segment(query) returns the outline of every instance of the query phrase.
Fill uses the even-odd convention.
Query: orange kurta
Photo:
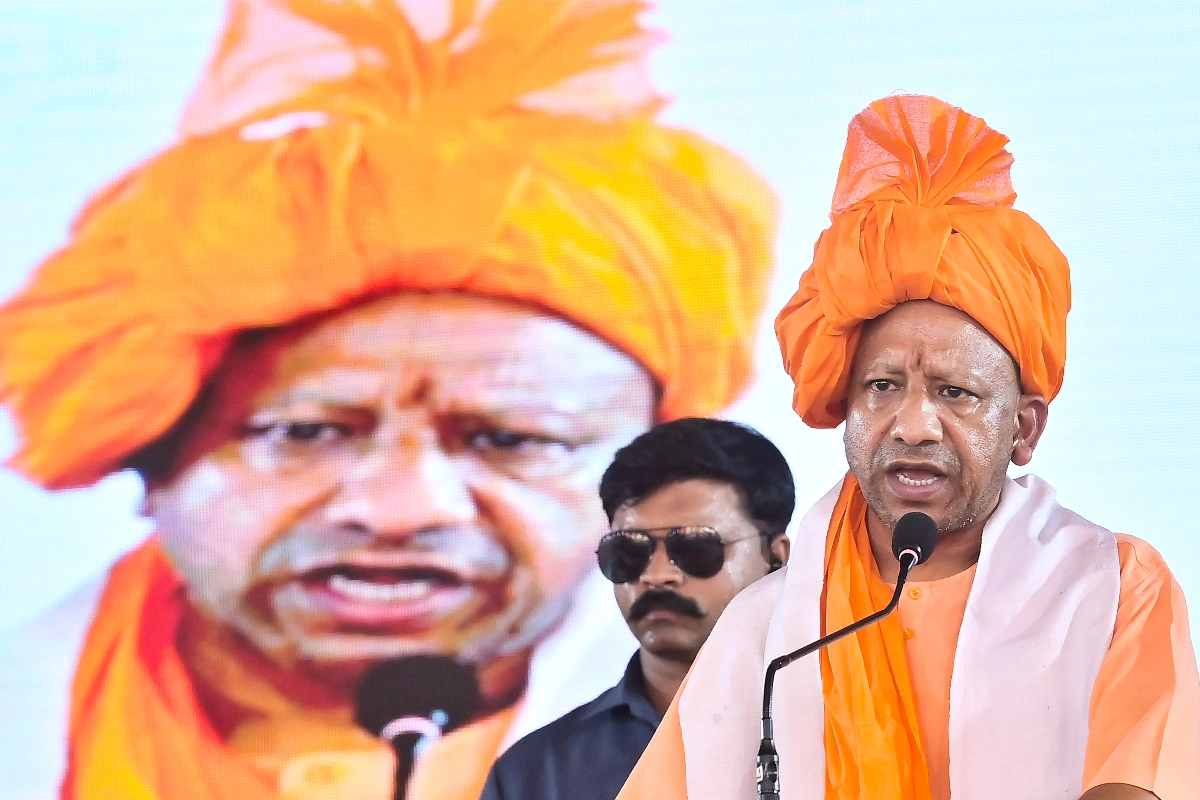
[[[1183,594],[1162,558],[1150,545],[1134,537],[1119,534],[1120,596],[1112,643],[1103,661],[1093,691],[1082,791],[1103,783],[1127,783],[1153,792],[1162,800],[1182,800],[1193,797],[1200,782],[1200,684]],[[906,638],[906,655],[934,800],[949,798],[949,718],[950,684],[956,644],[974,574],[975,568],[940,581],[911,583],[898,610]],[[618,799],[648,798],[682,800],[686,798],[684,755],[677,707],[673,705]]]
[[[1113,640],[1093,690],[1083,790],[1105,783],[1127,783],[1154,792],[1163,800],[1191,796],[1200,784],[1200,684],[1182,592],[1160,555],[1150,545],[1134,537],[1117,534],[1122,584]],[[948,800],[950,794],[948,730],[951,676],[957,639],[976,568],[940,581],[910,583],[898,610],[905,630],[907,655],[934,800]]]

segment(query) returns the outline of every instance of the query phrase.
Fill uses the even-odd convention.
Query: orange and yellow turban
[[[786,369],[795,381],[794,408],[810,427],[834,427],[844,420],[848,379],[863,323],[905,301],[929,299],[958,309],[975,319],[1013,356],[1025,391],[1053,399],[1062,384],[1066,351],[1066,318],[1072,301],[1068,262],[1045,231],[1027,215],[1012,208],[1015,197],[1008,172],[1013,158],[1004,148],[1009,139],[962,110],[926,96],[893,96],[874,102],[852,120],[832,206],[831,225],[818,238],[812,265],[803,275],[796,293],[777,317],[775,326]]]
[[[556,312],[634,356],[655,376],[661,388],[662,417],[713,413],[729,403],[748,381],[753,340],[769,283],[776,212],[772,191],[744,162],[696,135],[662,126],[654,118],[662,103],[649,87],[644,58],[654,39],[637,21],[645,4],[634,0],[233,0],[222,41],[184,115],[180,140],[95,196],[74,223],[69,243],[39,266],[28,285],[0,310],[0,396],[17,423],[21,444],[12,466],[51,489],[85,485],[122,466],[131,454],[167,431],[191,403],[238,331],[284,324],[376,293],[400,290],[469,292],[512,299]]]

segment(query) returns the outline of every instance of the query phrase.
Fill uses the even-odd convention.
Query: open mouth
[[[338,621],[354,628],[376,628],[381,627],[417,630],[461,608],[479,595],[482,589],[455,570],[433,565],[416,565],[388,567],[340,564],[311,570],[301,575],[292,584],[301,586],[304,598],[300,602],[309,612]]]
[[[935,465],[924,463],[897,463],[887,469],[887,480],[891,489],[900,499],[910,501],[921,501],[930,498],[944,487],[947,482],[946,474]]]
[[[894,473],[898,481],[907,486],[917,487],[934,485],[941,476],[926,470],[905,470],[901,469]]]
[[[419,600],[430,595],[439,589],[464,586],[462,578],[447,570],[425,567],[390,569],[371,567],[336,566],[307,573],[302,580],[311,587],[324,586],[332,591],[352,599],[368,602],[389,603]]]

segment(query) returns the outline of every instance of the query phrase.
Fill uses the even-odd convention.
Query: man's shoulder
[[[517,740],[493,765],[483,796],[487,800],[518,798],[525,800],[570,796],[579,800],[610,800],[617,795],[622,785],[654,733],[654,724],[634,714],[613,713],[622,703],[610,694],[620,692],[619,684],[592,701]]]
[[[495,765],[495,769],[512,768],[528,759],[544,759],[551,751],[564,747],[582,731],[586,731],[596,724],[600,706],[606,705],[611,693],[617,691],[617,686],[607,690],[596,698],[570,711],[540,728],[534,730],[512,744],[500,757]]]
[[[1117,533],[1116,537],[1121,576],[1122,593],[1132,589],[1171,585],[1174,578],[1163,556],[1149,543],[1129,534]]]

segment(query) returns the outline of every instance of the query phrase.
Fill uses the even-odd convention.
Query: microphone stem
[[[768,721],[772,717],[773,697],[773,685],[776,672],[789,664],[878,621],[895,610],[899,602],[909,572],[916,563],[917,557],[910,551],[904,551],[899,559],[900,565],[896,586],[892,598],[884,608],[856,622],[790,653],[775,658],[769,665],[766,671],[764,683],[763,718]]]
[[[919,554],[911,550],[903,550],[898,557],[900,568],[893,597],[885,607],[867,617],[792,652],[776,658],[768,665],[764,680],[763,710],[761,730],[762,737],[757,758],[757,774],[756,781],[760,800],[779,800],[780,785],[779,776],[779,761],[773,738],[773,685],[776,672],[791,663],[878,621],[895,610],[899,602],[909,572],[919,560]]]

